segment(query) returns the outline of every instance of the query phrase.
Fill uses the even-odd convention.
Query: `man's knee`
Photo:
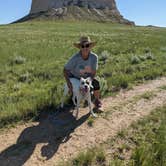
[[[98,80],[94,79],[93,79],[92,83],[94,91],[99,90],[100,90],[100,85]]]

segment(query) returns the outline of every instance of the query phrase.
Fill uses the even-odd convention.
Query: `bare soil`
[[[59,112],[51,113],[44,113],[43,117],[36,122],[32,122],[26,123],[4,131],[0,133],[0,166],[23,166],[21,165],[30,166],[45,166],[45,165],[49,166],[58,165],[60,160],[66,160],[74,156],[81,151],[87,148],[89,148],[104,142],[116,135],[119,131],[130,126],[131,123],[137,120],[146,116],[153,110],[158,107],[166,104],[166,90],[159,88],[162,86],[166,86],[166,77],[151,81],[150,81],[140,85],[136,86],[132,89],[127,91],[124,90],[120,91],[118,95],[114,97],[110,97],[103,99],[103,104],[104,112],[99,114],[97,118],[95,118],[92,127],[88,126],[88,121],[91,116],[87,108],[81,108],[79,113],[79,117],[80,118],[76,119],[71,109],[60,110]],[[148,100],[140,96],[147,92],[153,92],[153,94]]]

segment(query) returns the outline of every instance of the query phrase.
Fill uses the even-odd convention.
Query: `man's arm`
[[[92,70],[92,77],[94,78],[96,74],[96,70]]]
[[[93,80],[96,74],[96,70],[92,70],[91,72],[91,76],[92,80]]]
[[[69,78],[70,72],[70,71],[64,68],[64,76],[66,80],[68,88],[69,88],[69,93],[72,94],[72,85]]]
[[[98,69],[98,56],[96,54],[93,58],[93,62],[91,68],[92,66],[91,71],[91,75],[92,75],[91,77],[93,80],[96,74],[96,70]]]

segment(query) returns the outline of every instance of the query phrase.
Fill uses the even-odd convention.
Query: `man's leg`
[[[98,90],[94,90],[94,95],[95,99],[98,99],[99,101],[100,97],[100,91]]]
[[[99,109],[101,108],[102,104],[100,98],[100,88],[99,81],[95,79],[94,79],[92,83],[92,84],[94,88],[94,92],[95,102],[94,103],[96,108]]]

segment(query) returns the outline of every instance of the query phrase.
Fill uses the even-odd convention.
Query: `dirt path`
[[[72,116],[72,111],[67,110],[62,112],[58,114],[51,114],[37,122],[30,123],[18,126],[0,134],[0,166],[22,166],[20,165],[32,166],[45,165],[50,166],[57,165],[58,161],[63,159],[67,159],[74,156],[80,151],[88,147],[91,147],[105,141],[113,136],[115,136],[117,132],[124,128],[128,127],[132,122],[137,120],[149,114],[153,110],[158,107],[166,104],[166,90],[158,88],[162,86],[166,86],[166,78],[161,78],[161,79],[150,81],[145,84],[140,85],[135,87],[131,90],[127,91],[122,91],[115,97],[110,97],[103,100],[104,107],[105,113],[100,114],[98,118],[96,118],[94,122],[93,127],[89,127],[87,123],[89,116],[87,109],[81,109],[79,115],[79,119],[77,120]],[[149,99],[145,99],[145,97],[140,95],[146,94],[144,93],[148,91],[149,93]]]

